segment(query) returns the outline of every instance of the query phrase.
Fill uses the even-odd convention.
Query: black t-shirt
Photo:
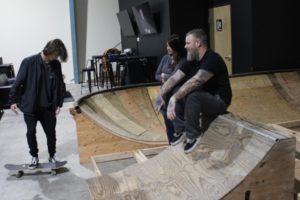
[[[52,68],[50,64],[41,63],[41,78],[39,83],[38,100],[38,107],[43,108],[48,108],[52,106],[53,96],[53,75]]]
[[[187,79],[189,79],[195,75],[198,71],[200,69],[206,70],[207,71],[213,74],[213,78],[212,76],[202,87],[202,89],[208,92],[213,95],[214,95],[218,94],[224,102],[228,105],[230,105],[232,96],[231,86],[230,85],[227,67],[220,55],[208,49],[205,53],[201,60],[197,62],[190,62],[185,64],[181,66],[180,70],[187,76]]]

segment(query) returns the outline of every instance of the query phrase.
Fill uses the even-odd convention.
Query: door
[[[215,51],[221,55],[225,62],[227,66],[229,74],[232,74],[232,56],[231,35],[231,12],[230,5],[225,5],[227,6],[223,6],[212,8],[209,11],[210,34],[210,45],[211,49]]]

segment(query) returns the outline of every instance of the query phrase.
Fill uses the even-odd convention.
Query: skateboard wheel
[[[21,178],[23,176],[24,172],[22,171],[18,171],[18,173],[16,175],[17,178]]]

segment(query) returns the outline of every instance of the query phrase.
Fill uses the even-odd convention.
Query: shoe
[[[183,132],[179,133],[174,133],[174,136],[170,143],[173,147],[174,146],[180,143],[185,137],[185,133]]]
[[[59,162],[56,156],[55,155],[51,157],[49,157],[49,161],[48,159],[49,163],[55,163]]]
[[[28,169],[36,169],[38,167],[39,161],[38,157],[32,157],[31,163],[28,165]]]
[[[200,141],[200,138],[195,138],[197,139],[187,139],[187,141],[184,147],[184,152],[187,153],[191,152],[197,145]]]

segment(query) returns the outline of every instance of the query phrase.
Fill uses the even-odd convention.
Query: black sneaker
[[[39,161],[38,157],[32,157],[31,163],[28,165],[28,169],[36,169],[38,167]]]
[[[187,139],[187,141],[184,148],[184,152],[187,153],[191,152],[197,145],[200,141],[200,138],[195,138],[197,139],[194,139],[190,140],[192,139]]]
[[[185,133],[183,132],[179,133],[174,133],[174,136],[170,143],[173,147],[174,146],[181,142],[185,137]]]

